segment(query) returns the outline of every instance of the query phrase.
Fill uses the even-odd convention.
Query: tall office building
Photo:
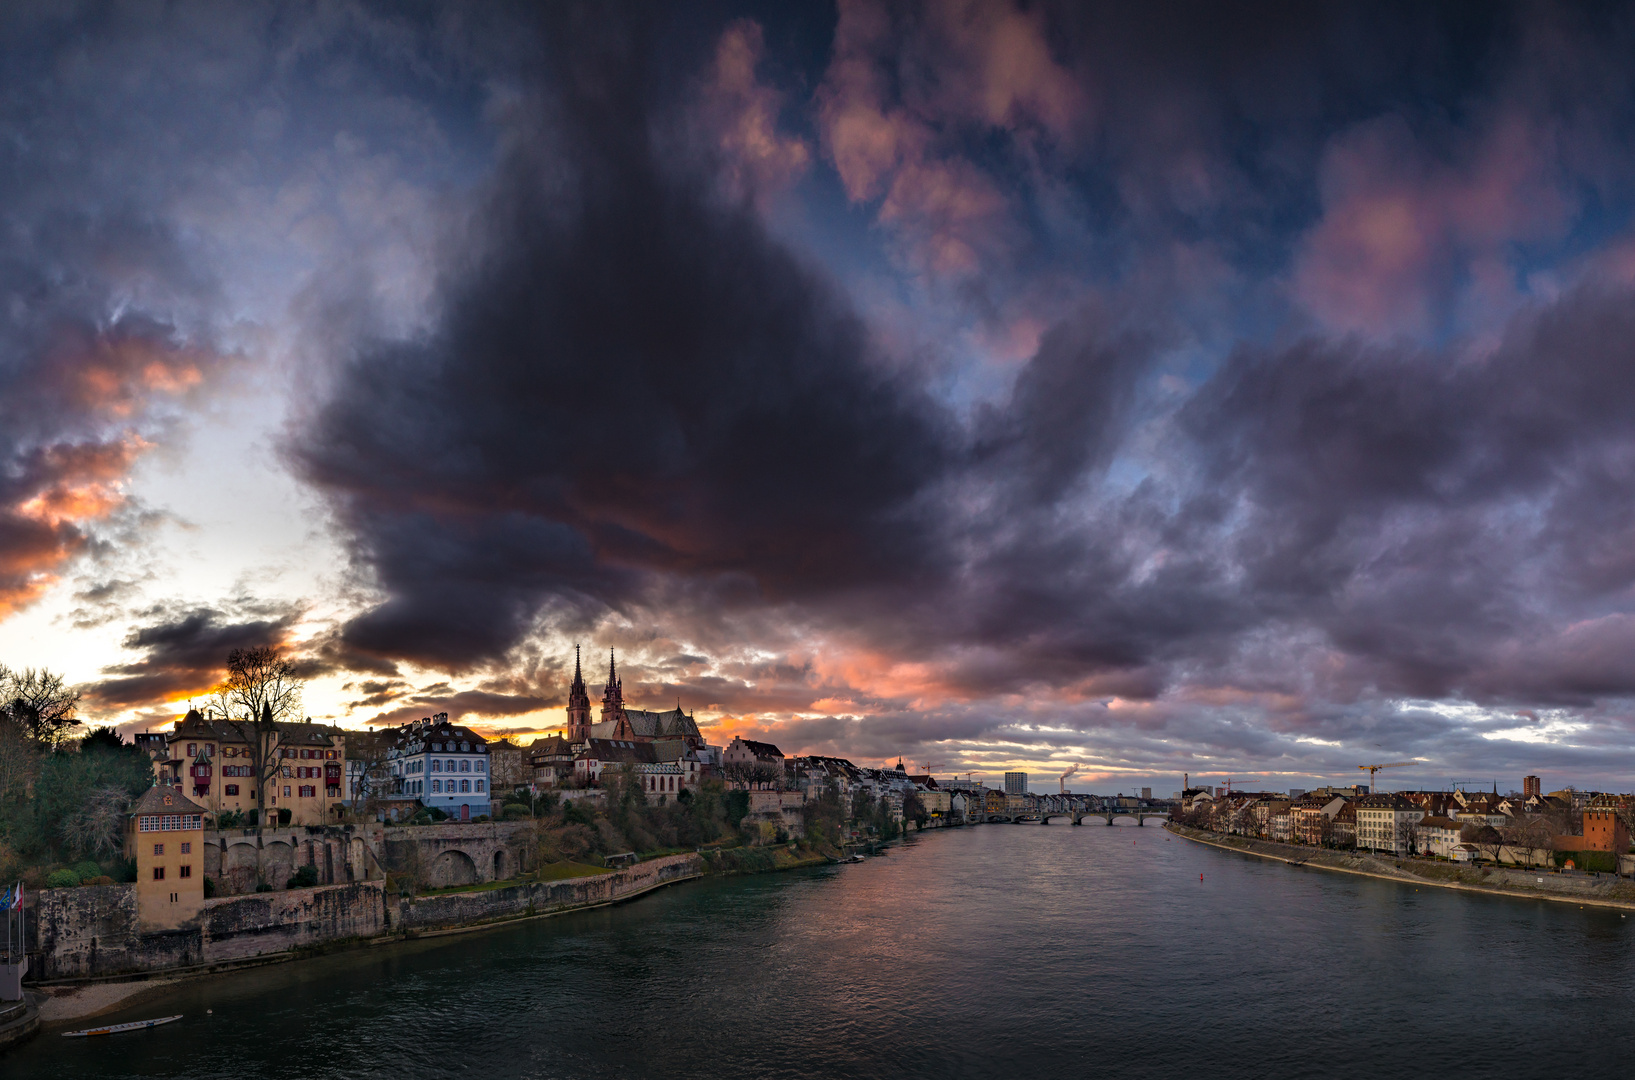
[[[1007,795],[1020,795],[1027,794],[1028,788],[1028,774],[1021,772],[1006,772],[1004,779],[1004,790]]]
[[[1141,787],[1141,798],[1149,802],[1152,798],[1152,787]]]

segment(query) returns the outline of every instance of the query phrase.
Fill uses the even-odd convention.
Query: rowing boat
[[[79,1037],[107,1035],[151,1028],[181,1019],[183,1015],[179,1014],[171,1016],[64,1033],[64,1037]]]

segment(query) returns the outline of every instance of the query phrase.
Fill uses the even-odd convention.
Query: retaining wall
[[[135,886],[130,884],[45,890],[37,895],[30,917],[30,965],[33,978],[45,982],[116,976],[241,962],[255,958],[290,954],[291,950],[386,935],[442,930],[615,902],[670,883],[703,875],[705,863],[698,855],[688,854],[654,859],[623,870],[589,877],[435,896],[386,898],[381,880],[208,899],[195,919],[175,930],[145,930],[139,927]]]
[[[400,899],[395,924],[398,929],[420,931],[483,923],[497,920],[543,914],[617,901],[665,884],[700,876],[704,871],[704,861],[695,853],[658,858],[612,873],[554,882],[527,883],[500,889]]]
[[[97,977],[222,963],[334,941],[379,935],[387,927],[381,881],[208,899],[195,919],[175,930],[144,929],[138,924],[135,886],[129,884],[44,890],[32,912],[31,975],[41,981]]]

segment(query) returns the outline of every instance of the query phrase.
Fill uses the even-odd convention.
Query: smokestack
[[[1075,774],[1079,770],[1079,766],[1076,762],[1066,771],[1060,776],[1060,790],[1062,794],[1066,794],[1065,787],[1065,780]]]

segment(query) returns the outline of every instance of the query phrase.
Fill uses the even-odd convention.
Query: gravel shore
[[[131,1004],[144,995],[149,995],[169,986],[179,980],[169,979],[155,979],[143,981],[103,983],[75,986],[30,988],[32,992],[40,996],[39,1018],[43,1026],[55,1026],[100,1015]]]

